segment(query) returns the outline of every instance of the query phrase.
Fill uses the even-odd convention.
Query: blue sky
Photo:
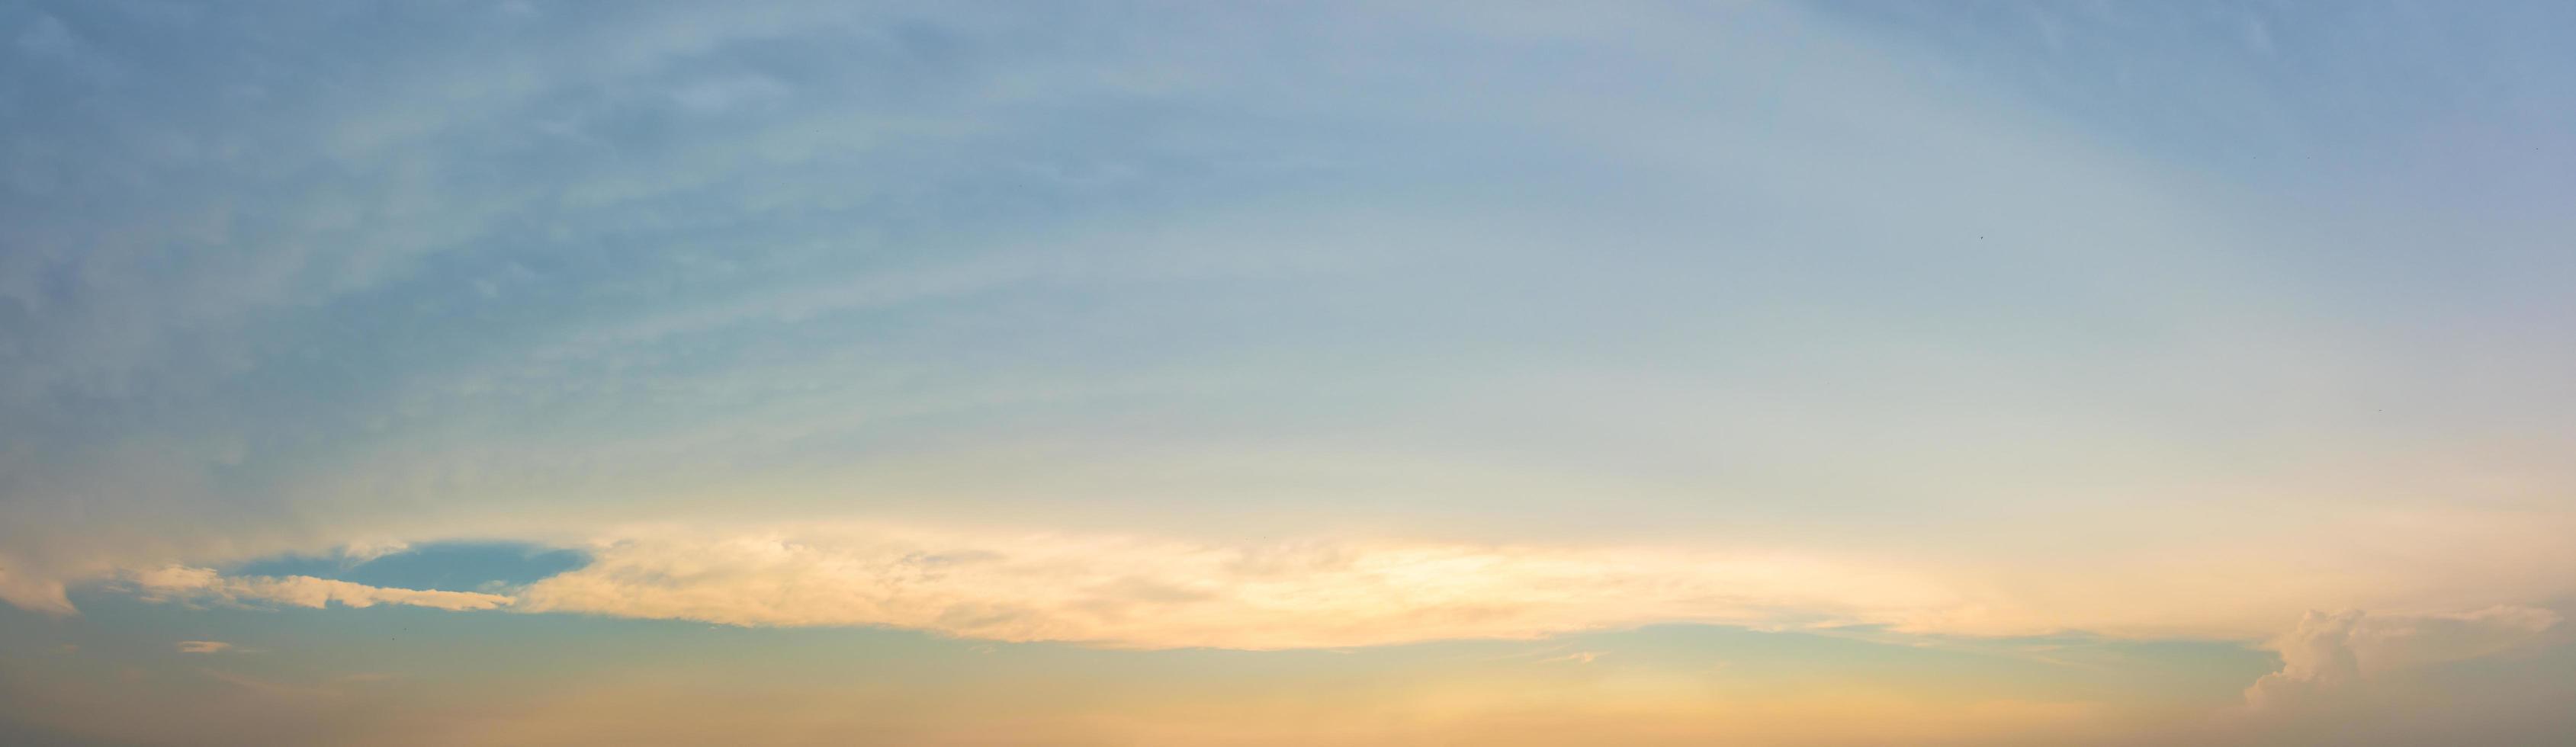
[[[653,712],[626,741],[1133,743],[1707,742],[1806,744],[2394,741],[2430,733],[2510,745],[2561,732],[2575,533],[2570,195],[2576,195],[2576,18],[2561,4],[2290,3],[1334,4],[1240,7],[1139,4],[186,4],[0,3],[0,661],[5,733],[72,743],[334,743],[399,731],[422,743],[605,740],[610,714]],[[267,730],[346,702],[330,733]]]

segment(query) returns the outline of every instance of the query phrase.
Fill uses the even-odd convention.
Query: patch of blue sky
[[[442,542],[421,545],[377,557],[360,559],[328,555],[292,555],[253,560],[223,570],[232,575],[267,576],[309,576],[381,587],[455,591],[484,591],[522,585],[583,566],[588,554],[576,549],[553,548],[526,543],[498,542]]]

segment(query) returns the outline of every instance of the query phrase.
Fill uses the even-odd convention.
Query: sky
[[[2527,745],[2576,738],[2576,324],[2576,5],[2548,2],[1062,3],[0,2],[0,742],[31,745],[952,744]]]

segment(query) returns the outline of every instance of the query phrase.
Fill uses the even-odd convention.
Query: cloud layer
[[[321,609],[334,603],[344,607],[363,608],[381,604],[409,605],[456,611],[497,609],[511,602],[508,596],[473,592],[388,588],[307,576],[263,577],[228,577],[212,569],[174,565],[127,575],[123,580],[131,584],[139,595],[148,600],[169,601],[239,603],[262,602]]]
[[[1767,627],[1904,622],[1957,604],[1952,595],[1926,579],[1884,569],[1854,568],[1794,557],[1674,551],[1351,542],[1250,546],[1208,545],[1107,536],[963,536],[804,529],[793,533],[699,536],[665,534],[611,542],[595,548],[589,566],[531,584],[516,593],[515,610],[681,619],[756,626],[890,626],[1004,641],[1076,641],[1123,647],[1213,647],[1256,649],[1364,646],[1439,639],[1518,638],[1669,622],[1719,623]]]

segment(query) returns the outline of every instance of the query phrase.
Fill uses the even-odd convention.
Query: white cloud
[[[380,604],[399,604],[455,611],[499,608],[511,601],[505,596],[485,593],[389,588],[307,576],[264,577],[227,577],[212,569],[174,565],[128,574],[127,579],[144,598],[156,600],[186,600],[209,599],[233,603],[266,602],[321,609],[333,601],[348,607],[364,608]]]
[[[223,652],[234,648],[232,643],[219,641],[189,640],[177,642],[177,650],[183,653],[204,654],[210,654]]]

